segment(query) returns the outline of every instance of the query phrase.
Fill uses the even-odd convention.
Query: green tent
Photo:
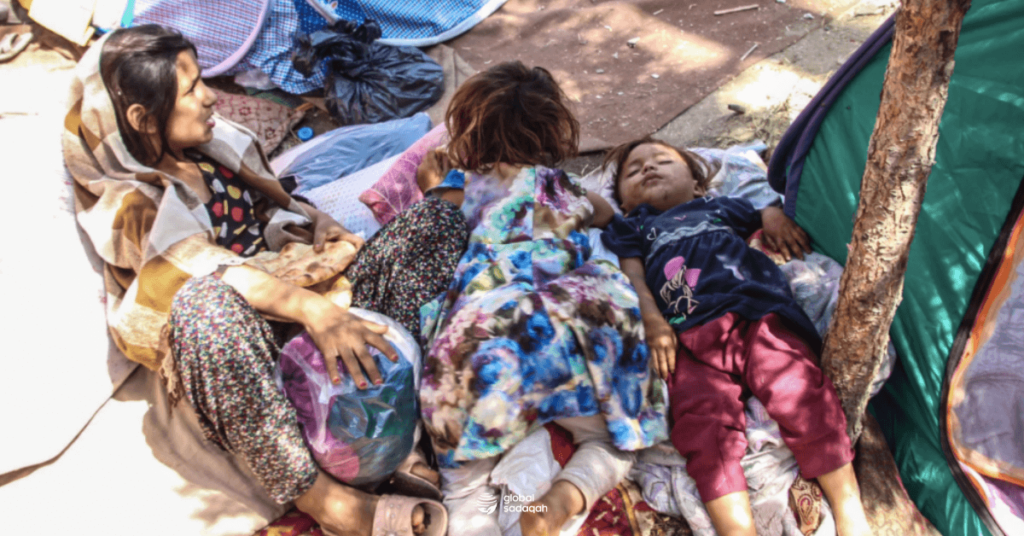
[[[883,428],[907,490],[919,509],[945,535],[1024,533],[1024,461],[1024,365],[1024,341],[1014,342],[1024,318],[1013,316],[1016,275],[1020,218],[1020,190],[1024,171],[1024,0],[975,0],[963,23],[947,104],[942,117],[936,157],[910,253],[903,298],[890,332],[899,360],[884,390],[873,400],[870,409]],[[786,193],[786,210],[811,236],[818,250],[845,263],[871,133],[879,107],[881,87],[891,49],[892,19],[849,60],[788,131],[769,165],[773,187]]]

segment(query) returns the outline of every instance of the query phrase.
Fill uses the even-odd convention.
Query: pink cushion
[[[378,222],[383,226],[402,211],[423,198],[416,181],[416,172],[419,165],[428,152],[447,143],[448,139],[446,128],[443,122],[429,132],[400,155],[394,163],[375,184],[361,194],[359,198],[371,211]]]

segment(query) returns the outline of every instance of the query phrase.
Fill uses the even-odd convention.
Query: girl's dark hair
[[[622,202],[619,187],[620,180],[623,174],[623,168],[631,152],[640,145],[655,144],[674,150],[686,163],[693,177],[697,183],[697,191],[702,196],[707,192],[711,179],[718,170],[718,166],[712,164],[699,155],[687,149],[678,147],[650,136],[645,137],[621,144],[613,148],[606,153],[602,165],[602,169],[607,169],[611,164],[615,164],[615,173],[613,179],[613,197],[621,208]]]
[[[128,151],[142,163],[151,164],[158,162],[169,149],[165,134],[168,120],[176,104],[178,87],[177,58],[182,51],[191,50],[195,55],[196,47],[177,31],[153,24],[115,30],[104,44],[101,52],[100,69],[102,79],[112,100],[119,130]],[[146,110],[141,123],[153,122],[161,140],[159,147],[154,147],[150,137],[132,128],[127,118],[127,110],[133,104],[139,104]]]
[[[448,107],[445,120],[451,138],[447,150],[448,157],[458,168],[481,172],[499,163],[523,165],[553,165],[577,154],[579,138],[579,124],[567,104],[567,98],[550,73],[542,67],[527,68],[519,60],[500,64],[470,78],[457,90]]]

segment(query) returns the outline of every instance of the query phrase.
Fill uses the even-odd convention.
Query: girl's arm
[[[769,247],[781,253],[787,262],[794,257],[803,259],[804,253],[811,253],[810,240],[806,232],[784,213],[781,207],[769,206],[761,210],[762,227],[764,231],[764,237]]]
[[[379,384],[381,378],[374,361],[365,345],[370,344],[382,352],[392,361],[396,361],[398,357],[392,346],[381,337],[389,328],[356,317],[341,309],[325,298],[309,290],[286,283],[262,271],[243,265],[227,267],[222,274],[222,280],[241,294],[257,311],[303,325],[322,354],[333,384],[340,383],[337,361],[340,357],[359,389],[369,387],[361,370],[365,370],[373,384]]]
[[[418,186],[424,195],[432,189],[442,185],[453,166],[442,149],[438,148],[428,152],[418,167],[416,177]],[[464,188],[441,188],[431,195],[443,199],[461,207],[464,201]]]
[[[655,370],[662,379],[667,379],[674,371],[676,363],[676,356],[678,341],[675,331],[666,321],[656,303],[655,298],[646,284],[645,273],[643,262],[640,258],[620,258],[621,269],[633,285],[638,295],[642,318],[645,329],[646,338]]]
[[[611,206],[603,197],[592,191],[588,191],[585,197],[590,201],[594,208],[594,214],[592,226],[601,228],[605,228],[615,215],[615,213]]]

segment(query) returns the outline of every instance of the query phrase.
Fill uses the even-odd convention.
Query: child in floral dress
[[[420,395],[424,424],[437,452],[453,534],[500,534],[496,521],[477,501],[497,492],[490,486],[489,475],[502,454],[546,422],[555,422],[570,430],[579,449],[550,487],[519,520],[524,535],[557,533],[570,518],[584,514],[625,476],[633,462],[632,452],[667,438],[661,385],[650,373],[637,296],[624,275],[610,263],[590,260],[591,248],[586,232],[591,223],[601,227],[611,219],[611,206],[597,195],[587,193],[563,171],[543,166],[576,153],[579,125],[565,104],[566,98],[548,71],[514,62],[499,65],[468,80],[455,94],[445,117],[451,138],[446,150],[426,159],[420,183],[433,194],[461,205],[470,229],[470,242],[447,292],[422,310],[427,352]]]

